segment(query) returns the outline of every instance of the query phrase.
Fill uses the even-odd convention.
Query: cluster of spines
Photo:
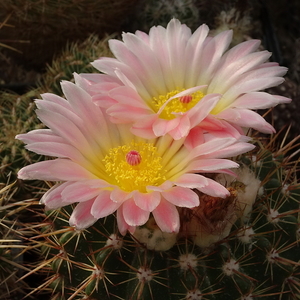
[[[24,253],[31,247],[24,242],[28,236],[26,232],[19,229],[24,227],[23,226],[22,222],[14,217],[17,215],[24,215],[29,204],[25,202],[17,202],[13,199],[17,190],[13,183],[4,185],[0,183],[0,299],[19,299],[24,296],[25,296],[29,288],[28,284],[21,278],[23,274],[30,271],[25,262]]]
[[[159,26],[157,25],[165,26],[169,23],[170,19],[175,18],[179,19],[182,23],[187,24],[190,28],[195,29],[199,26],[199,10],[196,5],[197,1],[193,0],[165,0],[161,1],[153,0],[148,1],[142,1],[136,8],[136,15],[137,21],[141,30],[148,31],[153,26]]]

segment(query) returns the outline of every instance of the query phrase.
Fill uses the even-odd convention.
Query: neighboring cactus
[[[42,128],[44,126],[38,120],[34,112],[35,107],[32,98],[34,97],[38,97],[38,93],[34,90],[22,96],[6,92],[2,92],[0,95],[1,110],[0,108],[0,124],[1,128],[0,139],[1,180],[5,182],[7,181],[6,175],[13,171],[12,178],[13,181],[16,177],[16,172],[20,167],[38,160],[40,156],[33,153],[28,153],[21,143],[15,140],[15,136],[20,132],[25,132],[34,129]]]
[[[141,1],[136,8],[136,14],[137,22],[139,30],[143,30],[147,32],[152,26],[158,26],[156,25],[166,26],[172,18],[176,18],[190,27],[190,28],[195,29],[199,26],[199,14],[198,9],[196,6],[197,1],[193,0],[162,0],[150,0],[145,1]]]
[[[99,1],[81,0],[68,0],[62,1],[50,0],[39,3],[33,0],[9,0],[0,2],[0,20],[4,20],[7,16],[11,15],[9,21],[13,28],[6,28],[0,32],[0,39],[11,40],[20,40],[27,41],[27,43],[17,44],[17,49],[23,54],[10,53],[10,55],[15,57],[22,65],[33,68],[44,68],[46,62],[50,62],[55,54],[59,53],[65,46],[67,42],[82,41],[86,39],[89,34],[95,33],[102,37],[107,33],[113,33],[121,30],[129,20],[130,14],[138,1],[137,0],[117,1],[103,0]]]
[[[101,39],[95,35],[90,35],[86,40],[81,43],[73,43],[66,46],[65,50],[61,52],[59,56],[52,61],[51,65],[47,65],[46,71],[41,78],[38,84],[38,89],[40,93],[47,92],[52,92],[59,95],[62,95],[61,87],[60,84],[61,80],[66,80],[73,81],[73,73],[92,73],[94,69],[90,62],[100,57],[107,57],[112,56],[108,46],[108,40],[116,37],[116,34],[108,36]]]
[[[49,279],[38,290],[49,286],[53,291],[52,299],[129,299],[171,299],[180,299],[251,300],[257,298],[264,300],[295,300],[300,298],[300,242],[299,215],[300,187],[296,177],[297,165],[286,153],[291,148],[291,144],[277,151],[257,139],[259,151],[237,158],[242,166],[235,180],[224,175],[217,176],[216,180],[225,183],[232,195],[224,200],[199,194],[201,204],[197,210],[181,210],[181,231],[178,235],[162,233],[151,218],[145,225],[137,229],[133,236],[127,235],[123,238],[118,232],[115,216],[112,215],[95,223],[92,227],[82,231],[78,231],[68,225],[68,219],[73,207],[69,206],[48,212],[39,234],[32,239],[35,246],[40,245],[42,254],[46,259],[40,263],[39,269],[49,270]],[[192,224],[195,220],[201,235],[199,240]]]
[[[114,37],[111,36],[100,39],[96,35],[92,35],[81,43],[74,43],[67,46],[60,56],[53,60],[52,64],[48,66],[45,73],[40,80],[37,88],[33,89],[22,95],[5,92],[0,92],[0,101],[1,105],[0,112],[0,124],[1,128],[0,139],[0,155],[2,180],[6,181],[5,176],[11,171],[15,173],[19,168],[31,163],[35,162],[41,159],[39,155],[26,151],[20,141],[15,140],[15,136],[20,133],[24,133],[34,129],[38,129],[43,127],[34,113],[35,107],[33,99],[40,98],[40,94],[47,92],[52,92],[59,95],[62,94],[60,86],[61,80],[73,80],[73,73],[87,73],[92,72],[94,68],[90,65],[90,61],[102,56],[111,56],[107,43],[108,39]]]
[[[0,299],[15,300],[19,299],[25,295],[29,288],[26,282],[20,279],[22,275],[30,270],[24,263],[23,253],[30,247],[24,243],[24,238],[26,234],[19,231],[20,227],[22,226],[17,217],[22,214],[30,204],[25,202],[17,203],[13,199],[15,193],[17,189],[13,183],[8,185],[0,184]]]

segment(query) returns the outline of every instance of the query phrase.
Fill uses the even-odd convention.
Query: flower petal
[[[246,127],[250,127],[256,129],[261,132],[268,133],[274,133],[275,129],[270,124],[266,122],[264,118],[262,117],[257,113],[246,109],[231,108],[222,112],[217,115],[220,119],[221,118],[225,119],[240,126]]]
[[[84,180],[75,182],[69,185],[63,190],[62,195],[62,199],[64,203],[84,202],[91,199],[97,197],[100,192],[100,188],[106,187],[110,185],[104,181],[99,179],[94,179],[96,180]]]
[[[188,188],[192,189],[196,188],[199,189],[203,187],[207,186],[207,178],[201,175],[197,174],[184,174],[174,181],[174,182],[176,185],[184,188]]]
[[[156,222],[160,229],[164,232],[173,232],[177,233],[179,231],[180,225],[179,213],[174,205],[167,201],[161,201],[157,208],[152,212]]]
[[[185,207],[192,208],[198,206],[199,206],[199,198],[197,194],[191,190],[190,189],[177,186],[176,186],[171,189],[162,193],[162,196],[168,201],[174,205],[181,207]]]
[[[95,223],[98,219],[93,217],[91,213],[91,208],[93,204],[94,200],[84,202],[80,203],[79,202],[73,211],[70,217],[69,222],[70,226],[74,226],[77,230],[81,230],[89,227]]]
[[[196,160],[190,163],[188,170],[189,172],[193,171],[194,172],[200,172],[204,173],[206,172],[217,171],[221,169],[234,168],[240,167],[239,166],[239,164],[230,160],[224,159],[203,159],[199,160]]]
[[[264,92],[252,92],[243,95],[236,100],[232,105],[232,107],[250,109],[263,109],[267,108],[272,107],[280,103],[288,103],[292,100],[288,98],[275,96]]]
[[[64,189],[69,185],[73,183],[71,182],[66,182],[64,183],[55,185],[45,193],[42,197],[40,201],[41,204],[45,204],[46,208],[46,210],[57,209],[66,205],[62,202],[62,198],[61,194]]]
[[[25,167],[21,169],[18,173],[18,179],[26,179],[31,180],[36,179],[50,181],[73,181],[80,180],[93,179],[97,178],[97,177],[84,168],[79,165],[78,164],[66,159],[58,159],[52,160],[39,162]]]
[[[127,231],[127,230],[131,233],[133,233],[135,230],[135,226],[131,226],[127,224],[124,218],[123,211],[123,206],[121,205],[119,209],[117,211],[117,222],[119,230],[122,235],[125,235]]]
[[[125,222],[130,226],[139,226],[144,224],[148,221],[150,213],[147,211],[143,210],[136,205],[133,199],[129,199],[123,203],[123,214]]]
[[[135,204],[140,208],[146,211],[151,212],[159,205],[161,199],[161,195],[160,193],[155,191],[146,193],[142,193],[138,191],[137,191],[133,196]]]
[[[224,198],[230,195],[229,191],[223,186],[215,181],[211,179],[207,178],[207,185],[203,187],[198,188],[202,193],[207,194],[214,197],[219,197]]]
[[[121,203],[116,202],[112,201],[110,197],[111,191],[105,190],[101,190],[103,191],[100,191],[98,196],[95,199],[91,209],[91,214],[97,219],[105,217],[113,213],[120,207]]]

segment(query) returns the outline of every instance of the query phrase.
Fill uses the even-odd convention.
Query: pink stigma
[[[180,102],[184,103],[182,104],[187,104],[191,102],[193,97],[190,95],[186,95],[181,97],[180,98]]]
[[[126,161],[129,165],[134,166],[139,165],[141,162],[142,158],[138,151],[134,150],[129,151],[126,155]]]

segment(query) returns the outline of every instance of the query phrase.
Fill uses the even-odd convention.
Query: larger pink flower
[[[43,100],[36,100],[38,117],[50,129],[41,129],[18,135],[17,138],[27,143],[26,148],[37,153],[58,158],[33,164],[21,169],[18,174],[20,179],[37,179],[57,182],[41,199],[48,209],[56,209],[72,203],[78,203],[70,218],[70,224],[80,229],[88,227],[99,219],[117,211],[117,219],[120,232],[124,234],[128,230],[133,231],[135,227],[144,224],[152,213],[159,227],[165,232],[177,232],[179,228],[179,218],[176,206],[192,208],[199,205],[198,196],[190,189],[197,189],[212,196],[225,197],[229,193],[223,186],[210,179],[195,173],[230,172],[227,168],[238,167],[235,162],[222,158],[234,156],[254,148],[249,143],[238,142],[233,138],[216,139],[207,134],[197,139],[184,138],[174,141],[170,135],[149,139],[140,138],[131,133],[128,125],[120,125],[111,123],[102,109],[93,103],[90,95],[81,88],[70,82],[62,82],[62,88],[67,100],[52,94],[43,94]]]
[[[252,110],[272,107],[280,103],[290,102],[288,98],[271,95],[261,90],[283,83],[283,76],[287,70],[276,63],[266,62],[270,56],[269,51],[256,51],[261,43],[257,40],[250,40],[242,43],[227,51],[232,38],[232,31],[225,31],[214,37],[208,37],[209,29],[206,25],[202,25],[192,34],[190,29],[173,18],[166,28],[159,26],[151,28],[149,34],[138,31],[134,34],[128,33],[123,33],[123,41],[115,40],[109,40],[109,46],[116,58],[100,58],[93,62],[93,66],[105,74],[82,74],[83,78],[80,83],[93,97],[94,102],[98,105],[106,108],[113,121],[121,123],[131,123],[133,132],[138,135],[149,138],[163,135],[168,133],[175,139],[179,139],[189,133],[190,129],[200,124],[203,129],[211,132],[223,130],[224,134],[236,136],[242,132],[242,127],[253,128],[265,133],[271,133],[275,130],[258,114]]]

